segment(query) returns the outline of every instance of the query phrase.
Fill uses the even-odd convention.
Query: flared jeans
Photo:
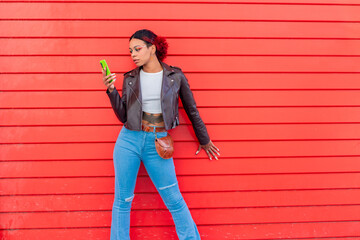
[[[130,240],[130,213],[133,200],[135,196],[134,191],[139,168],[142,160],[147,172],[167,208],[170,212],[175,225],[176,232],[179,240],[198,240],[200,237],[197,227],[179,189],[173,158],[168,159],[164,159],[159,156],[155,147],[155,132],[137,131],[131,130],[123,126],[116,141],[113,153],[113,159],[115,175],[115,189],[114,200],[112,208],[111,231],[111,235],[110,240]],[[157,132],[157,137],[160,138],[166,136],[168,132]]]

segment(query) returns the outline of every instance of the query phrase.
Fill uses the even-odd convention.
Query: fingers
[[[111,74],[106,76],[105,81],[104,83],[107,84],[111,83],[111,84],[116,80],[116,76],[115,73],[113,73]]]
[[[219,148],[217,148],[212,142],[210,148],[213,152],[214,152],[219,156],[220,156],[220,152],[219,154],[220,151]]]
[[[219,157],[220,155],[221,154],[217,151],[220,151],[210,140],[209,144],[210,146],[206,148],[206,151],[211,161],[212,159],[209,153],[211,153],[212,156],[217,160],[218,160],[217,155],[216,157],[215,152]]]
[[[114,73],[107,75],[106,74],[106,70],[102,69],[103,77],[103,81],[104,85],[108,88],[113,85],[116,80],[116,74]]]
[[[220,152],[219,148],[217,148],[213,143],[212,146],[213,147],[218,151]],[[220,154],[219,153],[219,155],[220,155]]]
[[[209,152],[209,150],[205,149],[206,153],[210,159],[211,160],[212,160],[211,156]]]
[[[198,149],[195,154],[198,154],[201,150],[201,148],[205,148],[203,149],[207,152],[206,153],[210,159],[211,161],[212,159],[208,149],[204,147],[205,146],[200,144]]]
[[[217,160],[219,160],[215,154],[216,153],[219,157],[220,155],[219,150],[220,152],[219,148],[217,148],[211,141],[206,145],[202,145],[200,144],[198,149],[195,154],[198,154],[201,150],[201,148],[204,148],[205,151],[210,160],[212,160],[212,156]]]
[[[199,147],[195,154],[197,155],[201,150],[201,145],[199,145]]]
[[[113,84],[116,80],[116,76],[112,76],[110,77],[105,79],[104,83],[107,87]]]
[[[112,73],[108,75],[105,77],[107,79],[116,77],[115,74],[116,73]]]
[[[220,151],[217,147],[213,146],[212,145],[211,150],[217,154],[219,157],[220,155],[219,151]]]
[[[116,79],[116,77],[115,73],[114,73],[107,75],[105,78],[105,83],[107,81],[111,81],[112,79]]]
[[[214,150],[210,148],[209,151],[214,157],[217,161],[218,160],[217,156],[214,154]],[[211,161],[211,156],[210,159]]]
[[[109,88],[113,89],[114,88],[114,84],[116,80],[116,79],[110,83],[106,82],[108,83],[105,84],[107,88]]]

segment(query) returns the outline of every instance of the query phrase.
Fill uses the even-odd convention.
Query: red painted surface
[[[140,2],[134,0],[125,2],[73,1],[56,2],[9,1],[0,3],[0,133],[0,239],[69,239],[73,240],[109,239],[114,180],[112,153],[116,138],[122,126],[114,114],[102,83],[99,60],[106,58],[112,72],[117,73],[116,87],[121,90],[123,73],[135,67],[128,54],[128,37],[138,29],[148,28],[168,39],[169,55],[165,62],[182,68],[188,79],[201,116],[206,124],[212,141],[221,149],[220,161],[210,161],[204,152],[196,156],[197,140],[180,101],[180,126],[172,130],[175,141],[175,164],[180,187],[203,239],[324,239],[360,239],[360,36],[360,3],[356,0],[230,0],[221,2],[213,0]],[[171,216],[148,176],[145,168],[141,164],[131,216],[131,239],[177,239]]]

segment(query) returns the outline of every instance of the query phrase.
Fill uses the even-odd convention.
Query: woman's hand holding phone
[[[108,88],[110,93],[114,90],[115,86],[114,85],[115,80],[116,82],[116,77],[115,73],[114,73],[107,75],[106,74],[106,69],[102,68],[102,72],[103,76],[102,78],[103,82],[107,88]],[[111,84],[110,82],[111,80]]]

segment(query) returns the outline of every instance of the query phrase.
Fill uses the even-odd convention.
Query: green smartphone
[[[105,67],[106,69],[106,75],[112,74],[111,73],[107,64],[104,58],[103,60],[102,60],[100,60],[101,67],[104,69]],[[113,79],[108,82],[110,83],[114,80]]]

